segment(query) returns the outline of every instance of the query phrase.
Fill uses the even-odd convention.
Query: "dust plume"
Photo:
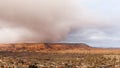
[[[0,33],[0,38],[1,36],[0,42],[2,43],[6,43],[13,42],[11,43],[22,42],[54,42],[62,39],[66,37],[66,36],[70,31],[75,29],[81,25],[81,24],[85,24],[83,22],[82,16],[82,12],[84,12],[80,7],[80,0],[0,0],[0,30],[2,30]]]

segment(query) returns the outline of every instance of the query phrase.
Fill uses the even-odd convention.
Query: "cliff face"
[[[20,43],[18,44],[4,44],[4,47],[0,47],[3,48],[0,50],[12,50],[10,51],[14,50],[12,51],[16,50],[27,51],[25,50],[30,51],[35,51],[48,50],[65,50],[78,49],[88,49],[93,48],[87,45],[88,44],[80,43],[75,44],[77,43]],[[2,45],[2,44],[1,43],[1,45]]]

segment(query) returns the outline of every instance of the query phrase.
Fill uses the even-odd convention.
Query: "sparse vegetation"
[[[7,65],[5,66],[9,65],[18,66],[17,68],[21,66],[21,68],[34,68],[32,67],[37,68],[120,68],[120,55],[112,55],[108,54],[110,55],[102,54],[87,54],[71,53],[41,53],[35,52],[37,53],[30,52],[26,53],[28,52],[20,52],[18,53],[14,52],[7,54],[7,51],[5,55],[5,52],[4,54],[0,56],[1,61],[0,62],[1,67]],[[15,54],[16,54],[15,56],[11,56]]]

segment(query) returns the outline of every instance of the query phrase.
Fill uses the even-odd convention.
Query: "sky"
[[[54,0],[35,0],[37,1],[31,0],[27,1],[23,0],[6,0],[4,1],[0,1],[0,43],[12,43],[29,42],[27,43],[36,42],[52,42],[72,43],[86,43],[91,46],[96,47],[120,47],[120,22],[120,1],[118,0],[71,0],[62,0],[58,1]]]
[[[81,4],[82,8],[83,6],[87,8],[93,12],[97,15],[96,17],[100,20],[104,21],[102,22],[97,22],[95,23],[100,23],[104,25],[106,27],[99,27],[100,25],[98,26],[97,24],[96,27],[85,27],[81,29],[81,28],[75,31],[76,32],[71,32],[66,40],[72,42],[77,42],[75,43],[83,42],[87,43],[92,46],[97,47],[120,47],[120,30],[119,32],[120,28],[120,6],[119,2],[120,2],[119,0],[81,0]]]

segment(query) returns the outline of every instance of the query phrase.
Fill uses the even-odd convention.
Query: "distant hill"
[[[24,50],[35,51],[48,50],[70,50],[74,49],[72,50],[77,49],[89,49],[93,48],[88,45],[83,43],[18,43],[16,44],[0,44],[0,45],[2,49],[0,50],[22,50],[26,51]]]
[[[38,53],[36,52],[49,53],[73,53],[88,54],[120,54],[120,49],[118,48],[119,49],[113,48],[98,48],[92,47],[84,43],[18,43],[14,44],[0,44],[0,53],[2,53],[2,54],[7,52],[7,54],[10,52],[34,52]]]

